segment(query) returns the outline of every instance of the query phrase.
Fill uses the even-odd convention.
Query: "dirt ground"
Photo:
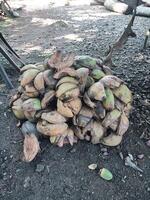
[[[150,22],[148,18],[137,17],[133,28],[137,35],[137,38],[130,38],[125,46],[118,52],[114,56],[114,61],[117,66],[113,69],[115,74],[125,80],[134,94],[133,109],[130,119],[130,127],[120,146],[124,154],[130,153],[134,157],[137,164],[144,172],[140,173],[129,167],[125,166],[119,155],[120,148],[108,148],[108,154],[106,157],[101,150],[103,145],[95,145],[85,142],[80,142],[72,147],[68,146],[61,148],[50,145],[47,140],[41,141],[41,145],[42,151],[32,163],[25,163],[21,161],[22,143],[22,136],[19,130],[16,126],[17,121],[8,109],[8,98],[4,95],[9,93],[4,84],[0,84],[0,200],[109,200],[146,200],[150,199],[150,147],[146,146],[146,142],[150,136],[150,81],[149,77],[150,73],[150,45],[146,50],[142,50],[145,31],[149,28]],[[102,57],[106,51],[109,44],[112,44],[121,33],[131,17],[106,11],[102,6],[92,6],[86,5],[58,7],[53,6],[40,8],[38,4],[37,9],[25,9],[19,13],[22,17],[0,23],[0,31],[2,31],[12,46],[23,59],[27,63],[33,63],[43,61],[52,52],[57,48],[63,49],[65,51],[74,51],[77,55],[84,54],[96,57]],[[113,173],[114,177],[112,181],[108,182],[100,178],[97,171],[92,172],[87,168],[90,163],[97,163],[100,168],[104,167],[108,169]],[[6,66],[7,70],[12,81],[16,85],[19,74],[0,57],[0,63]],[[143,159],[137,159],[138,154],[145,154]],[[36,170],[40,163],[41,170]]]

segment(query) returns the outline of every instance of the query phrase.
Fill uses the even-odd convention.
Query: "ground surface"
[[[146,100],[150,100],[150,81],[149,77],[150,71],[150,47],[143,51],[141,51],[143,45],[145,30],[149,28],[149,19],[138,17],[135,21],[134,29],[137,34],[137,38],[131,38],[123,48],[114,57],[114,61],[117,66],[113,72],[125,80],[130,88],[134,92],[133,112],[130,119],[130,127],[123,141],[122,146],[124,152],[129,152],[136,158],[138,154],[144,154],[144,159],[136,161],[138,165],[144,172],[142,174],[130,168],[125,166],[118,153],[119,150],[115,148],[108,148],[109,156],[104,156],[101,150],[102,145],[92,145],[86,142],[80,142],[72,148],[68,146],[60,148],[50,145],[48,141],[41,141],[42,151],[34,161],[28,164],[21,161],[22,141],[22,136],[16,125],[16,120],[12,114],[7,109],[8,104],[7,97],[2,95],[1,93],[8,93],[4,85],[0,85],[0,186],[0,200],[88,200],[146,200],[150,199],[150,150],[146,144],[146,137],[150,137],[150,108]],[[109,44],[113,42],[122,31],[129,20],[130,16],[119,15],[109,12],[99,6],[83,6],[58,7],[52,8],[25,10],[20,13],[21,17],[15,20],[9,22],[1,23],[0,27],[3,32],[12,46],[27,63],[33,63],[41,61],[51,52],[57,47],[69,51],[73,51],[77,54],[85,54],[97,57],[103,56]],[[112,171],[114,177],[111,182],[107,182],[101,179],[96,172],[91,172],[87,166],[92,163],[97,163],[100,167],[105,167]],[[15,85],[18,75],[14,70],[7,70]],[[36,169],[38,164],[44,165],[44,170],[37,172]],[[1,58],[0,62],[5,64],[8,69],[7,63]],[[144,139],[139,138],[143,134]]]

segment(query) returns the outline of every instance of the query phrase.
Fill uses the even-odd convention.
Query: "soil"
[[[130,127],[126,134],[120,147],[116,148],[107,148],[108,155],[104,155],[102,151],[103,145],[93,145],[87,142],[79,142],[72,147],[66,145],[62,149],[52,145],[46,140],[41,140],[40,143],[42,151],[32,163],[26,163],[21,160],[22,144],[23,138],[19,129],[16,127],[17,121],[8,108],[8,97],[4,95],[9,93],[4,84],[0,84],[0,200],[109,200],[146,200],[150,199],[150,147],[146,146],[146,142],[150,137],[150,81],[149,77],[150,71],[150,45],[143,51],[144,37],[145,32],[149,27],[149,18],[137,17],[133,28],[137,35],[137,38],[130,38],[123,48],[114,54],[114,62],[117,67],[113,68],[114,73],[125,81],[134,94],[133,109],[130,119]],[[121,33],[129,21],[130,16],[120,15],[107,11],[101,6],[78,5],[80,6],[67,6],[57,7],[51,6],[48,8],[28,10],[24,8],[20,13],[21,17],[0,23],[0,28],[3,33],[11,45],[26,63],[34,63],[43,61],[52,52],[57,48],[62,49],[67,52],[72,51],[79,55],[84,54],[100,58],[105,55],[109,45],[113,43]],[[109,182],[100,178],[97,171],[90,171],[87,166],[92,163],[97,163],[100,168],[104,167],[110,170],[113,174],[113,180]],[[125,165],[119,154],[120,150],[125,156],[128,153],[132,154],[137,164],[143,171],[143,174]],[[0,63],[5,66],[10,77],[16,87],[19,74],[0,56]],[[138,154],[145,154],[143,159],[137,159]]]

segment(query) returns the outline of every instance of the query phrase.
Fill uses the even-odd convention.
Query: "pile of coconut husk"
[[[27,161],[32,161],[40,149],[40,147],[38,139],[39,135],[48,138],[52,144],[58,145],[60,147],[68,143],[72,145],[79,140],[86,140],[94,144],[98,144],[100,143],[109,146],[116,146],[120,144],[129,126],[129,113],[131,109],[132,96],[131,92],[126,85],[123,80],[113,75],[109,67],[102,65],[100,60],[89,56],[75,56],[71,53],[63,55],[61,51],[57,51],[41,64],[28,64],[21,69],[21,75],[19,79],[20,85],[18,88],[17,93],[11,98],[11,107],[14,114],[20,121],[21,130],[24,136],[24,159]]]

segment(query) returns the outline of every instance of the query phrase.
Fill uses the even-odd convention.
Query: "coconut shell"
[[[73,53],[69,53],[63,58],[61,51],[56,51],[51,57],[48,62],[48,64],[49,66],[54,68],[58,70],[58,71],[68,68],[72,66],[74,62],[74,55]]]
[[[33,134],[37,135],[37,131],[36,126],[35,124],[30,122],[31,121],[26,121],[22,124],[21,129],[21,131],[25,137],[26,134],[30,134],[28,135]]]
[[[115,120],[112,124],[111,123],[109,127],[114,131],[116,131],[119,124],[119,120],[121,119],[117,118],[119,119]]]
[[[115,106],[118,110],[122,112],[124,110],[125,104],[119,100],[115,98]]]
[[[101,143],[108,146],[116,146],[120,144],[122,140],[122,136],[113,134],[112,132],[111,134],[106,137],[105,137],[99,142]]]
[[[103,105],[106,110],[113,110],[114,109],[115,101],[114,96],[112,92],[109,88],[107,88],[105,89],[106,97],[103,102]]]
[[[13,102],[12,110],[16,118],[21,119],[25,119],[25,117],[23,109],[23,102],[21,98],[17,99],[17,100]]]
[[[33,64],[28,64],[24,66],[19,70],[22,72],[26,71],[30,69],[37,69],[37,66]]]
[[[30,83],[25,86],[25,91],[31,93],[37,92],[36,88],[34,87],[32,83]]]
[[[101,102],[97,102],[95,110],[96,117],[99,119],[103,119],[106,115],[106,111]]]
[[[62,115],[65,117],[71,118],[72,116],[73,118],[73,114],[71,109],[69,107],[68,109],[67,103],[65,106],[64,103],[60,100],[58,98],[57,103],[57,111]]]
[[[85,87],[88,88],[94,84],[95,83],[94,79],[90,76],[88,76],[87,79]]]
[[[91,132],[91,141],[93,144],[97,144],[100,143],[100,139],[103,137],[104,133],[104,129],[100,123],[100,122],[95,121],[94,120],[93,125]]]
[[[75,88],[73,89],[68,91],[61,96],[60,99],[64,101],[68,101],[72,100],[76,98],[80,95],[80,91],[79,88]]]
[[[41,119],[45,120],[50,123],[54,124],[58,124],[66,122],[66,118],[64,117],[56,111],[50,111],[52,112],[42,113],[41,118]]]
[[[26,71],[22,74],[21,79],[21,84],[20,82],[21,86],[24,86],[28,84],[32,81],[33,81],[36,76],[39,72],[39,70],[37,69],[30,69]]]
[[[41,103],[39,99],[37,98],[29,98],[29,99],[23,102],[23,110],[26,111],[30,112],[33,111],[37,111],[41,109]]]
[[[85,55],[81,56],[76,56],[75,59],[75,68],[76,68],[80,67],[78,68],[85,67],[90,69],[94,69],[96,65],[97,60],[96,59],[89,56],[83,56]]]
[[[112,70],[107,66],[103,65],[102,68],[105,74],[108,75],[112,75]]]
[[[26,119],[27,119],[31,122],[35,122],[36,116],[35,118],[36,111],[25,111],[24,109],[24,114]]]
[[[85,89],[86,84],[89,72],[89,69],[85,68],[81,68],[77,70],[76,69],[77,75],[77,76],[79,79],[79,83],[80,91],[83,93]]]
[[[106,97],[105,90],[103,84],[101,82],[97,82],[93,84],[88,90],[88,95],[91,99],[100,100],[98,101],[103,101]]]
[[[41,101],[41,105],[42,109],[45,109],[50,103],[53,99],[55,95],[55,91],[54,90],[50,90],[50,91],[44,94],[44,96]]]
[[[53,71],[51,70],[47,70],[43,72],[43,76],[45,84],[45,85],[49,87],[49,89],[54,89],[56,85],[57,82],[58,81],[53,78]]]
[[[107,113],[107,114],[102,123],[102,124],[104,127],[108,127],[113,123],[120,117],[121,113],[119,110],[115,109],[112,111]]]
[[[100,81],[105,87],[112,88],[112,89],[120,86],[120,85],[123,81],[119,78],[113,75],[107,75],[100,80]]]
[[[29,134],[31,135],[25,135],[25,137],[23,147],[23,152],[24,156],[23,160],[27,162],[31,162],[35,157],[40,150],[40,148],[39,143],[37,137],[33,134]]]
[[[62,56],[62,52],[59,50],[57,50],[54,54],[53,53],[47,61],[47,65],[51,68],[56,68],[56,64],[61,62]]]
[[[93,69],[91,75],[95,80],[99,80],[105,76],[105,74],[102,70],[98,69]]]
[[[129,104],[127,103],[132,102],[132,93],[131,92],[126,85],[122,84],[120,87],[114,90],[113,91],[114,95],[120,100],[126,104]]]
[[[85,91],[83,98],[84,103],[91,108],[95,108],[96,106],[97,105],[93,102],[91,100],[86,92]]]
[[[68,75],[72,77],[76,77],[77,75],[76,70],[72,68],[66,68],[64,69],[63,69],[54,74],[53,78],[54,77],[56,79],[60,79],[61,77],[68,76]]]
[[[37,126],[37,130],[41,133],[48,136],[54,136],[61,135],[67,130],[68,126],[66,123],[55,124],[51,124],[45,121],[38,121]]]
[[[58,88],[56,92],[56,97],[61,98],[62,95],[68,91],[69,91],[73,89],[77,88],[77,85],[73,83],[64,83],[62,84],[58,87]]]
[[[124,108],[123,110],[126,116],[129,117],[129,115],[132,110],[132,108],[131,103],[128,103]]]
[[[43,72],[39,72],[41,73],[38,73],[34,80],[34,85],[37,90],[42,94],[43,94],[45,90],[45,86]]]
[[[78,83],[77,79],[74,78],[69,76],[68,76],[61,78],[58,82],[56,86],[57,87],[62,84],[65,83],[72,83],[78,85],[79,81]]]
[[[80,99],[81,98],[78,98],[74,99],[66,103],[64,103],[64,106],[67,105],[67,107],[71,109],[72,113],[75,115],[77,115],[81,109],[82,105],[82,103]]]
[[[82,107],[82,108],[78,116],[77,117],[77,122],[78,126],[83,127],[84,127],[89,123],[93,116],[93,111],[90,111],[92,110],[87,107]]]
[[[117,135],[121,135],[120,136],[124,135],[127,130],[129,127],[129,121],[127,117],[124,112],[123,112],[120,118],[120,122],[117,130]]]
[[[77,126],[73,126],[73,129],[75,136],[81,140],[84,140],[84,135],[82,131],[80,130],[82,129]]]

